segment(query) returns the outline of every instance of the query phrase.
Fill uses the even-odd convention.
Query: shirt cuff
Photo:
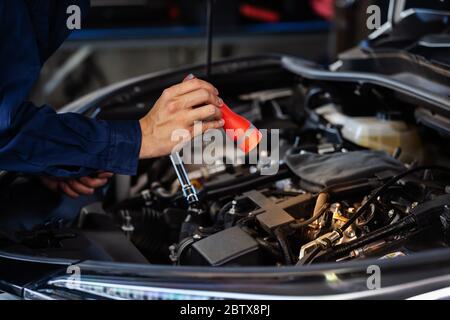
[[[133,176],[137,174],[142,137],[139,121],[107,121],[110,128],[110,148],[108,156],[108,162],[106,165],[106,171],[110,171],[118,174],[129,175]]]

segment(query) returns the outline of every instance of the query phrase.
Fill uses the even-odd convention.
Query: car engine
[[[169,157],[141,161],[136,177],[117,176],[101,198],[82,207],[72,225],[50,221],[18,235],[6,235],[6,242],[0,236],[0,248],[18,253],[72,258],[187,266],[285,266],[358,260],[371,258],[388,259],[449,246],[450,237],[450,149],[448,143],[450,137],[448,19],[446,14],[420,12],[405,19],[390,32],[372,37],[361,46],[343,53],[333,65],[325,66],[288,56],[273,55],[231,59],[215,63],[210,80],[220,91],[221,98],[237,113],[249,120],[266,137],[254,152],[247,155],[240,153],[236,143],[225,137],[207,133],[181,149],[185,165],[177,168],[188,175],[181,183]],[[187,74],[204,75],[204,65],[131,79],[95,92],[66,107],[62,112],[75,112],[105,120],[134,120],[142,118],[159,97],[163,89],[181,81]],[[13,215],[28,203],[11,185],[12,180],[0,174],[1,195],[13,207],[0,209]],[[44,206],[42,216],[48,215],[56,196],[42,193],[45,188],[38,184],[19,193],[34,196],[34,201]],[[186,198],[182,185],[196,190],[195,203]],[[30,222],[35,219],[34,209],[24,208]],[[225,142],[212,150],[209,146],[217,139]],[[424,13],[429,19],[417,19]],[[206,152],[209,160],[203,161]]]
[[[450,172],[445,166],[448,161],[448,148],[444,147],[445,138],[417,124],[408,112],[406,106],[394,100],[386,101],[386,97],[375,90],[344,95],[336,92],[336,88],[300,86],[257,91],[226,97],[236,112],[248,118],[255,126],[273,135],[276,130],[277,146],[257,150],[258,161],[251,165],[247,155],[236,153],[236,148],[225,147],[215,154],[214,162],[207,164],[191,164],[186,166],[190,181],[198,191],[199,202],[195,207],[189,206],[184,196],[172,164],[167,157],[141,163],[140,176],[130,181],[116,181],[116,193],[127,194],[122,201],[103,204],[105,212],[119,227],[150,263],[190,266],[272,266],[305,265],[313,263],[345,261],[370,258],[391,258],[413,254],[419,251],[448,246],[448,228],[450,221]],[[191,150],[195,157],[208,142],[206,137],[198,139]],[[80,227],[88,226],[93,214],[86,214]],[[275,169],[272,174],[263,174],[264,170]]]

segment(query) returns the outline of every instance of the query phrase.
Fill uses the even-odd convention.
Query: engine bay
[[[446,138],[417,124],[405,105],[375,90],[344,95],[335,88],[299,85],[293,87],[255,91],[227,97],[236,112],[242,114],[258,127],[270,131],[276,129],[279,136],[276,148],[258,150],[258,163],[250,165],[244,154],[235,154],[235,149],[225,148],[216,154],[215,163],[186,165],[190,181],[198,191],[199,205],[192,209],[185,200],[175,172],[168,157],[142,163],[141,175],[130,182],[129,196],[117,203],[104,205],[106,215],[112,219],[150,263],[187,266],[275,266],[306,265],[312,263],[346,261],[370,258],[392,258],[448,246],[448,230],[450,195],[450,173],[445,166],[448,162],[448,148],[444,148]],[[273,174],[261,174],[268,167],[277,168]],[[203,146],[208,144],[204,137],[197,144]]]
[[[393,90],[356,81],[310,81],[282,68],[270,60],[226,63],[222,67],[216,66],[215,82],[221,90],[223,98],[234,111],[248,119],[272,139],[256,150],[256,161],[242,153],[224,136],[225,146],[212,153],[213,161],[185,164],[189,179],[198,192],[198,203],[194,208],[187,203],[169,157],[141,161],[137,177],[116,176],[102,197],[83,206],[77,213],[77,218],[69,224],[55,219],[0,240],[0,249],[16,253],[49,257],[147,263],[172,266],[201,266],[224,267],[253,266],[288,266],[361,260],[370,258],[383,259],[400,257],[448,246],[450,238],[450,185],[448,131],[418,120],[425,104],[406,99]],[[163,81],[145,80],[114,91],[83,111],[85,115],[106,119],[138,119],[147,112],[164,87],[183,76],[186,71],[180,71]],[[192,142],[189,153],[192,158],[200,157],[212,139],[206,134]],[[42,186],[32,192],[40,203],[56,201],[55,196],[39,195]],[[15,203],[19,207],[26,202],[20,197]]]

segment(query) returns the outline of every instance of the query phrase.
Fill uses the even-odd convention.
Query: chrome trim
[[[373,290],[369,290],[357,292],[330,295],[314,296],[306,296],[300,295],[292,296],[253,294],[227,292],[194,290],[139,286],[97,282],[91,281],[78,281],[74,283],[74,281],[64,279],[50,280],[47,285],[66,288],[69,284],[77,288],[77,291],[93,294],[98,294],[82,288],[83,285],[128,290],[144,291],[157,294],[159,293],[188,296],[193,298],[228,299],[253,300],[350,300],[359,299],[380,298],[384,295],[397,293],[406,290],[413,290],[428,285],[448,285],[450,282],[450,275],[445,275],[394,286]],[[109,298],[114,298],[105,294],[98,295]],[[431,292],[439,292],[441,289]],[[411,297],[419,297],[419,295]]]

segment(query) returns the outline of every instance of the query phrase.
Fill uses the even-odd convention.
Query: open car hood
[[[450,257],[448,248],[439,248],[396,259],[371,258],[346,262],[320,263],[311,265],[278,267],[176,266],[100,261],[88,259],[66,259],[45,257],[24,255],[9,251],[0,253],[0,289],[28,299],[86,299],[93,298],[132,299],[342,299],[401,298],[427,297],[442,298],[441,290],[450,287]],[[415,10],[413,14],[405,15],[392,30],[385,26],[357,48],[342,54],[337,62],[325,67],[296,57],[269,55],[225,60],[214,64],[214,81],[226,88],[226,93],[231,96],[240,94],[241,86],[234,83],[245,84],[251,92],[288,87],[294,82],[306,83],[311,88],[322,87],[351,92],[356,96],[364,96],[367,91],[374,91],[410,108],[417,123],[422,124],[445,137],[450,137],[450,70],[448,60],[448,13],[441,11]],[[142,108],[142,102],[151,103],[161,89],[177,82],[189,73],[201,75],[204,69],[203,65],[141,76],[101,89],[66,106],[61,112],[78,112],[87,116],[108,119],[139,119],[149,110]],[[383,269],[383,287],[378,290],[368,290],[367,283],[368,269],[371,265]],[[410,36],[419,20],[431,29],[419,28],[416,35]],[[328,133],[337,129],[331,126],[323,130]]]

